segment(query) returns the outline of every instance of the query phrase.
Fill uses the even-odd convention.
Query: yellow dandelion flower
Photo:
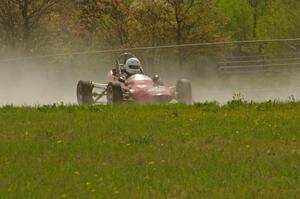
[[[165,161],[164,159],[160,161],[162,164],[166,163],[166,159]]]
[[[75,175],[80,175],[80,172],[79,171],[75,171],[74,174]]]
[[[246,146],[249,150],[250,146],[250,145],[246,145]]]
[[[91,192],[94,193],[96,192],[96,189],[91,189]]]
[[[61,144],[63,141],[62,140],[58,140],[57,143],[57,144]]]
[[[155,163],[155,161],[150,161],[149,160],[148,165],[154,165]]]
[[[91,184],[91,182],[86,182],[86,186],[90,186]]]
[[[126,146],[130,146],[132,144],[127,143],[129,144],[126,144]]]
[[[63,195],[60,197],[65,198],[68,196],[66,194],[61,194]]]
[[[114,193],[116,194],[116,195],[120,193],[117,189]]]

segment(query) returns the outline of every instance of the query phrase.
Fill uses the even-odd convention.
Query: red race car
[[[127,78],[124,74],[125,73],[124,66],[127,60],[135,56],[129,53],[125,53],[120,55],[116,62],[116,67],[110,71],[107,78],[109,83],[103,84],[97,83],[90,81],[84,81],[80,80],[77,85],[77,100],[80,105],[87,104],[95,104],[100,102],[102,98],[106,96],[107,102],[109,104],[121,103],[128,102],[132,102],[144,104],[145,103],[168,103],[175,99],[178,103],[192,104],[192,89],[191,84],[188,80],[184,79],[179,80],[175,86],[167,87],[169,86],[164,86],[162,82],[160,82],[159,77],[156,75],[152,78],[144,74],[142,68],[140,74],[135,74]]]

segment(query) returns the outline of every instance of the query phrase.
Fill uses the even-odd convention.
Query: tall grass
[[[131,105],[109,106],[48,106],[32,108],[28,107],[15,108],[8,105],[0,109],[0,198],[297,198],[300,194],[300,103],[275,103],[271,102],[259,104],[234,101],[221,107],[213,103],[197,104],[193,106],[177,105],[151,105],[141,106]]]

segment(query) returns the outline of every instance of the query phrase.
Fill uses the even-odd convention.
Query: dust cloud
[[[260,102],[269,101],[269,100],[282,102],[298,100],[300,99],[300,74],[299,70],[292,69],[288,70],[280,70],[265,72],[261,71],[251,72],[246,72],[240,71],[236,73],[224,73],[219,70],[214,61],[209,61],[209,62],[197,64],[192,64],[188,66],[184,66],[182,72],[172,70],[177,63],[168,64],[170,69],[168,72],[163,71],[162,79],[172,85],[180,78],[185,78],[191,81],[193,89],[193,97],[195,102],[216,102],[223,104],[234,99],[234,95],[238,93],[240,94],[239,98],[248,101]]]
[[[94,55],[98,58],[88,56],[82,57],[71,57],[63,59],[31,60],[0,62],[0,106],[6,105],[27,106],[31,106],[57,103],[72,104],[76,104],[76,85],[79,80],[91,80],[96,82],[105,83],[108,70],[113,66],[113,61],[115,56],[105,57],[105,58]],[[192,83],[194,100],[197,102],[216,101],[222,104],[233,99],[234,93],[240,92],[242,98],[248,101],[265,101],[269,100],[288,101],[292,95],[295,99],[299,99],[300,95],[300,85],[299,74],[292,71],[288,73],[264,74],[221,74],[214,70],[202,70],[198,71],[191,67],[184,72],[186,73],[180,73],[174,69],[173,65],[168,64],[165,69],[153,70],[149,70],[150,66],[146,67],[146,72],[151,76],[155,74],[159,74],[166,85],[174,86],[179,78],[188,78]]]
[[[101,65],[93,66],[85,65],[75,61],[69,60],[61,62],[42,60],[37,61],[24,61],[4,62],[0,62],[0,106],[6,105],[25,106],[31,106],[57,103],[72,104],[76,104],[76,85],[79,80],[105,81],[107,71],[105,67],[101,67]]]
[[[300,82],[289,75],[275,75],[271,77],[269,76],[267,77],[250,75],[252,76],[252,80],[243,79],[240,77],[235,76],[231,76],[221,79],[214,77],[210,77],[210,79],[204,79],[201,81],[197,80],[191,81],[193,82],[194,100],[197,102],[208,102],[215,101],[223,104],[233,99],[236,94],[240,95],[238,98],[248,101],[261,102],[268,101],[270,100],[283,102],[287,101],[298,100],[300,96]],[[287,78],[278,85],[275,83],[284,77]]]

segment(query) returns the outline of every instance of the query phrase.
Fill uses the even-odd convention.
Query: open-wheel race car
[[[100,103],[101,99],[106,96],[107,104],[115,104],[127,102],[132,102],[144,104],[145,103],[169,103],[174,100],[180,103],[188,104],[192,104],[192,89],[191,84],[188,80],[184,79],[179,80],[175,86],[164,86],[157,75],[152,78],[144,74],[142,67],[140,73],[131,75],[126,77],[125,65],[128,59],[135,57],[133,54],[125,53],[120,55],[116,61],[116,66],[108,72],[107,83],[97,83],[90,81],[86,81],[80,80],[77,85],[77,100],[79,105],[90,104],[95,104]]]

